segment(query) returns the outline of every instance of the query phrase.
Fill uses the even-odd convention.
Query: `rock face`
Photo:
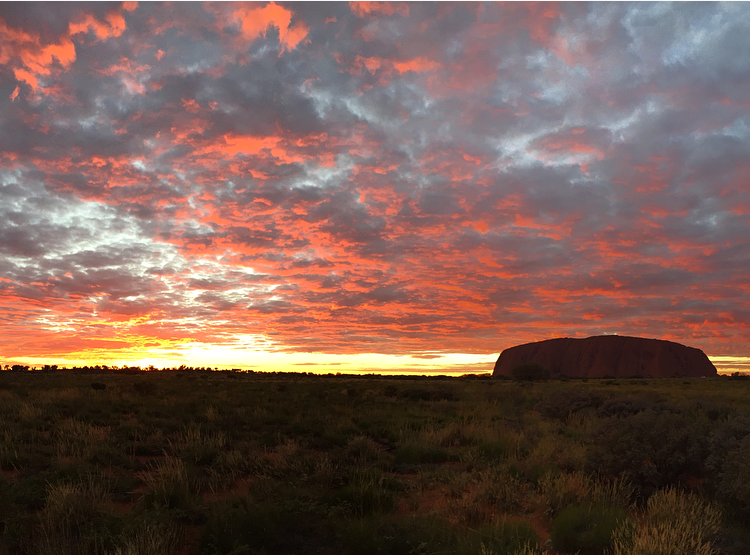
[[[512,369],[519,365],[530,363],[537,363],[551,371],[552,377],[563,375],[570,377],[631,377],[635,376],[652,377],[708,377],[717,375],[716,369],[702,350],[670,341],[614,335],[588,337],[584,339],[561,338],[520,345],[504,350],[500,355],[495,365],[493,376],[510,376]]]

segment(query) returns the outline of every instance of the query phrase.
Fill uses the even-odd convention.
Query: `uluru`
[[[558,338],[515,346],[502,351],[494,367],[493,377],[510,376],[513,368],[525,364],[536,363],[547,369],[552,377],[708,377],[717,375],[717,370],[702,350],[666,340],[614,335],[603,335],[579,339],[575,338]]]

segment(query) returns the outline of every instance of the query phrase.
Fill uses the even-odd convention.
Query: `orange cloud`
[[[15,58],[17,67],[13,69],[16,79],[27,84],[35,91],[39,88],[38,77],[51,75],[55,61],[64,69],[71,65],[76,59],[75,47],[69,37],[62,37],[59,43],[41,46],[39,35],[35,36],[21,33],[12,33],[4,34],[9,30],[0,18],[0,36],[5,35],[5,41],[0,37],[0,50],[5,51],[5,57],[9,60]]]
[[[86,33],[93,31],[99,41],[103,41],[112,37],[119,37],[127,28],[125,21],[121,13],[113,11],[106,14],[104,22],[97,20],[92,14],[87,14],[75,22],[70,23],[69,28],[69,35],[73,36],[80,33]]]
[[[69,24],[67,31],[55,41],[48,44],[42,44],[40,35],[9,27],[4,19],[0,18],[0,64],[11,62],[16,79],[29,85],[35,93],[40,89],[39,77],[51,76],[56,69],[55,64],[59,65],[64,72],[76,61],[76,48],[71,38],[76,35],[93,31],[99,42],[112,37],[119,37],[126,29],[126,24],[121,12],[111,11],[105,17],[105,21],[100,21],[90,14],[85,14]],[[136,7],[129,5],[123,8],[132,11]]]
[[[264,36],[269,27],[276,27],[279,31],[279,39],[284,50],[292,50],[305,39],[309,31],[308,27],[301,21],[291,25],[293,12],[272,1],[262,8],[256,8],[251,5],[239,4],[232,14],[233,20],[240,25],[240,30],[245,40],[253,41],[260,36]]]
[[[407,3],[377,2],[379,1],[363,1],[361,2],[350,2],[349,5],[352,12],[359,17],[364,17],[370,14],[374,14],[381,13],[389,16],[397,13],[405,17],[409,17],[409,7]]]
[[[439,64],[424,57],[420,57],[409,60],[394,62],[395,69],[400,73],[405,73],[409,71],[420,72],[424,72],[432,70],[440,66]]]

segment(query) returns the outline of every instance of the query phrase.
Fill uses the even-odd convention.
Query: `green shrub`
[[[596,413],[600,418],[617,417],[622,419],[646,410],[653,404],[643,398],[615,398],[603,402],[597,409]]]
[[[449,461],[449,453],[445,450],[440,448],[413,444],[409,444],[399,448],[394,454],[395,460],[395,464],[430,464],[443,463]]]
[[[329,525],[326,513],[314,503],[300,499],[283,499],[275,501],[254,500],[248,497],[236,497],[212,507],[198,550],[201,555],[216,555],[249,553],[314,553],[326,545],[330,546],[335,544],[335,538]]]
[[[485,460],[491,462],[497,462],[504,459],[508,450],[506,442],[498,440],[491,441],[487,440],[485,441],[481,441],[477,446],[476,450],[480,457]]]
[[[397,396],[398,392],[398,388],[396,386],[392,385],[387,385],[383,390],[383,395],[386,397],[392,398]]]
[[[750,525],[750,418],[742,417],[729,419],[714,430],[710,438],[711,454],[707,462],[716,494],[718,500],[732,510],[727,513],[734,522],[745,526]]]
[[[744,524],[750,524],[750,436],[746,436],[738,449],[729,452],[724,462],[717,490],[718,495],[725,505],[732,508],[732,517]]]
[[[574,414],[587,408],[596,408],[601,406],[603,401],[600,395],[594,392],[572,389],[566,389],[562,390],[553,390],[547,398],[541,401],[535,406],[535,410],[547,418],[559,420],[565,422],[571,414]]]
[[[432,389],[414,388],[405,389],[399,393],[399,397],[409,400],[435,401],[444,400],[453,401],[458,400],[458,396],[455,391],[446,387]]]
[[[434,517],[413,515],[405,517],[389,517],[350,521],[339,532],[343,553],[354,555],[422,555],[455,552],[455,536],[448,523]]]
[[[628,513],[624,509],[612,507],[597,507],[577,505],[562,510],[553,521],[552,538],[552,544],[556,550],[568,553],[577,553],[581,555],[601,555],[611,548],[613,543],[613,533],[628,517]]]
[[[655,491],[664,487],[676,484],[690,476],[702,476],[705,471],[705,464],[709,451],[708,437],[709,429],[705,420],[695,420],[685,415],[668,412],[659,413],[650,409],[623,419],[617,418],[607,418],[592,436],[593,447],[589,453],[587,464],[589,470],[615,477],[623,477],[631,483],[640,497],[646,499]]]

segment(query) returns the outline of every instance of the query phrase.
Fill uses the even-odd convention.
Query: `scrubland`
[[[0,372],[0,554],[152,555],[429,554],[534,555],[543,553],[637,555],[750,554],[750,381],[729,378],[650,380],[577,380],[528,383],[482,378],[421,378],[324,376],[192,371],[91,375],[61,372]]]

